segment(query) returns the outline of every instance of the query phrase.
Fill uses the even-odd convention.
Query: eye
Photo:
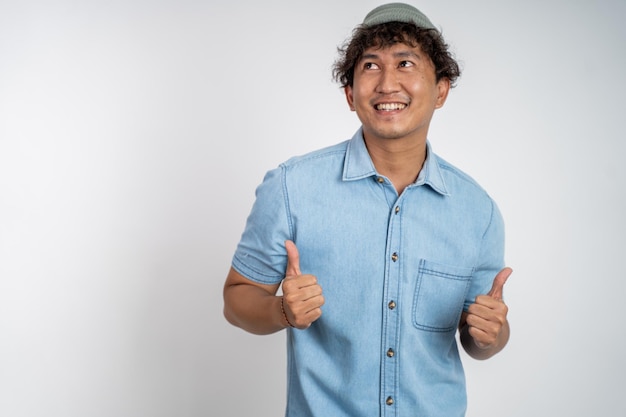
[[[365,70],[369,70],[378,69],[378,65],[372,62],[368,62],[364,63],[363,67]]]
[[[413,62],[405,60],[400,62],[399,67],[405,68],[414,66]]]

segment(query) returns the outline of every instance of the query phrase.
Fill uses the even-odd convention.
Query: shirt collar
[[[347,145],[346,157],[344,162],[343,175],[342,179],[345,181],[352,181],[378,175],[366,147],[361,127],[354,135]],[[432,152],[431,147],[429,142],[427,142],[427,157],[415,183],[410,186],[428,185],[437,192],[443,195],[449,195],[436,155]]]

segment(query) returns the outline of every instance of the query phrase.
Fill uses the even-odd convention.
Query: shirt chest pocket
[[[418,329],[436,332],[446,332],[455,330],[459,322],[466,296],[470,286],[473,269],[439,264],[421,259],[418,271],[413,304],[413,323]]]

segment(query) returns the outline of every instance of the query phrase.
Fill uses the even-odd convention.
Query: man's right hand
[[[287,265],[283,282],[282,287],[285,314],[290,324],[294,327],[300,329],[306,329],[316,320],[322,315],[321,307],[324,303],[324,299],[321,286],[317,282],[317,278],[313,275],[301,273],[299,263],[299,252],[294,242],[288,239],[285,243],[287,255]]]

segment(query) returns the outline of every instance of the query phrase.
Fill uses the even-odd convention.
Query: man
[[[363,124],[350,141],[291,159],[268,173],[257,191],[257,197],[236,252],[224,287],[225,316],[230,323],[254,334],[268,334],[287,328],[288,348],[288,385],[287,416],[464,416],[466,407],[465,381],[455,337],[458,328],[463,348],[474,358],[485,359],[499,352],[508,341],[507,307],[502,300],[502,287],[512,270],[503,267],[504,224],[495,203],[472,179],[433,153],[426,136],[434,111],[442,106],[460,71],[441,36],[429,19],[413,6],[393,2],[371,11],[342,50],[333,75],[343,85],[350,110],[354,110]]]

